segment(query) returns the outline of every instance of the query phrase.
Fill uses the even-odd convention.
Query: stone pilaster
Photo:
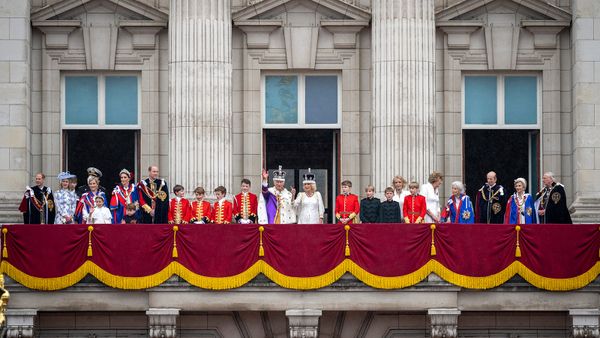
[[[373,181],[376,191],[381,192],[390,184],[394,175],[402,175],[410,181],[425,182],[431,170],[435,169],[435,29],[434,0],[381,0],[373,1],[372,38],[373,77],[372,82],[372,163]]]
[[[145,312],[149,320],[149,338],[172,338],[177,337],[177,328],[176,326],[177,318],[179,315],[180,309],[164,308],[151,308]]]
[[[596,309],[570,309],[569,311],[572,321],[572,338],[596,338],[600,337],[600,310]]]
[[[31,154],[31,144],[30,140],[31,128],[31,108],[30,104],[31,88],[31,52],[30,1],[8,0],[0,3],[0,68],[0,177],[0,198],[20,198],[26,185],[30,184],[31,174],[30,158]]]
[[[170,77],[169,110],[170,184],[182,184],[190,193],[199,183],[208,189],[221,185],[231,189],[232,169],[232,107],[231,102],[232,86],[231,33],[230,1],[216,0],[171,0],[170,5],[169,37],[170,45],[169,73]]]
[[[600,3],[596,0],[572,0],[573,23],[571,28],[572,44],[572,76],[573,150],[573,185],[575,200],[571,207],[574,211],[573,220],[577,223],[595,223],[600,217],[600,185],[596,182],[600,172],[600,98],[598,94],[600,90],[600,56],[597,52],[600,48],[600,31],[596,28],[600,14]]]
[[[286,315],[288,320],[289,338],[315,338],[319,336],[319,320],[322,314],[322,310],[297,310],[294,309],[290,310],[286,310]]]
[[[29,338],[34,337],[35,321],[37,314],[37,309],[7,309],[6,315],[7,335],[8,338]]]
[[[457,309],[429,309],[428,314],[431,326],[431,338],[453,338],[458,337],[458,316],[460,315],[461,311]]]

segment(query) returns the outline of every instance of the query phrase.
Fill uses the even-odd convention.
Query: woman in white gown
[[[294,202],[294,207],[296,210],[298,224],[323,224],[324,206],[321,194],[316,189],[315,175],[308,168],[308,173],[305,173],[303,183],[304,192],[300,192]]]

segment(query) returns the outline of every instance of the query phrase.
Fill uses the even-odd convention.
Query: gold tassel
[[[264,254],[263,241],[263,236],[264,228],[263,226],[259,226],[259,257],[264,257],[265,253]]]
[[[93,226],[89,225],[88,228],[89,235],[88,236],[88,242],[87,257],[92,257],[93,253],[92,248],[92,231],[94,230]]]
[[[517,233],[516,244],[516,248],[515,257],[519,258],[520,256],[521,258],[521,251],[519,241],[519,233],[521,229],[521,228],[518,224],[515,228],[515,229]]]
[[[349,225],[345,225],[344,230],[345,228],[346,234],[346,239],[345,252],[345,256],[348,257],[350,256],[349,238],[349,233],[350,227]]]
[[[174,238],[173,243],[172,258],[178,258],[178,253],[176,241],[176,234],[179,229],[178,226],[173,226]]]
[[[8,258],[8,255],[6,243],[6,235],[8,231],[7,227],[2,229],[3,237],[3,245],[2,254],[2,258]]]
[[[436,225],[435,224],[431,224],[430,226],[432,239],[431,242],[431,246],[430,255],[432,256],[436,256],[437,253],[436,250],[434,236]]]

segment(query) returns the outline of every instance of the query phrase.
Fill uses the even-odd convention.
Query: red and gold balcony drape
[[[375,288],[389,289],[402,288],[417,284],[432,273],[457,286],[476,289],[486,289],[498,286],[517,274],[538,288],[557,291],[578,289],[592,282],[600,272],[600,229],[598,225],[541,225],[395,224],[355,224],[348,226],[331,224],[327,225],[105,225],[5,225],[2,229],[2,257],[0,271],[27,287],[40,290],[58,290],[75,284],[89,273],[108,286],[124,289],[143,289],[159,285],[175,274],[197,287],[208,289],[228,289],[242,286],[261,273],[282,287],[293,289],[315,289],[329,285],[348,272],[364,283]]]

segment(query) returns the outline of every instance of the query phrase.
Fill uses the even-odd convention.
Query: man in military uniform
[[[24,224],[54,224],[55,216],[55,208],[53,195],[51,189],[44,185],[45,180],[45,176],[42,172],[35,175],[35,181],[36,185],[33,187],[26,186],[26,191],[19,207],[19,211],[23,212]]]
[[[153,165],[148,168],[148,178],[138,183],[139,199],[140,206],[142,210],[142,224],[164,224],[168,223],[169,199],[169,193],[167,182],[163,179],[159,178],[159,170],[157,166]]]
[[[87,167],[88,180],[90,176],[91,177],[95,177],[98,178],[98,182],[102,176],[102,172],[98,169],[94,167],[89,167],[88,169]],[[90,187],[86,184],[81,186],[77,187],[76,192],[78,197],[80,197],[86,192],[90,191]],[[106,190],[103,186],[99,185],[97,190],[106,194]],[[85,182],[88,182],[87,178]]]
[[[552,172],[546,172],[543,176],[542,180],[544,185],[544,188],[536,194],[536,200],[535,205],[538,216],[539,223],[543,224],[547,223],[552,224],[572,224],[572,222],[566,202],[566,193],[563,185],[555,181],[554,175]]]
[[[497,183],[497,176],[494,171],[490,171],[486,177],[486,183],[478,190],[476,198],[475,209],[475,223],[496,224],[500,224],[504,223],[504,216],[506,204],[506,195],[503,187]]]

